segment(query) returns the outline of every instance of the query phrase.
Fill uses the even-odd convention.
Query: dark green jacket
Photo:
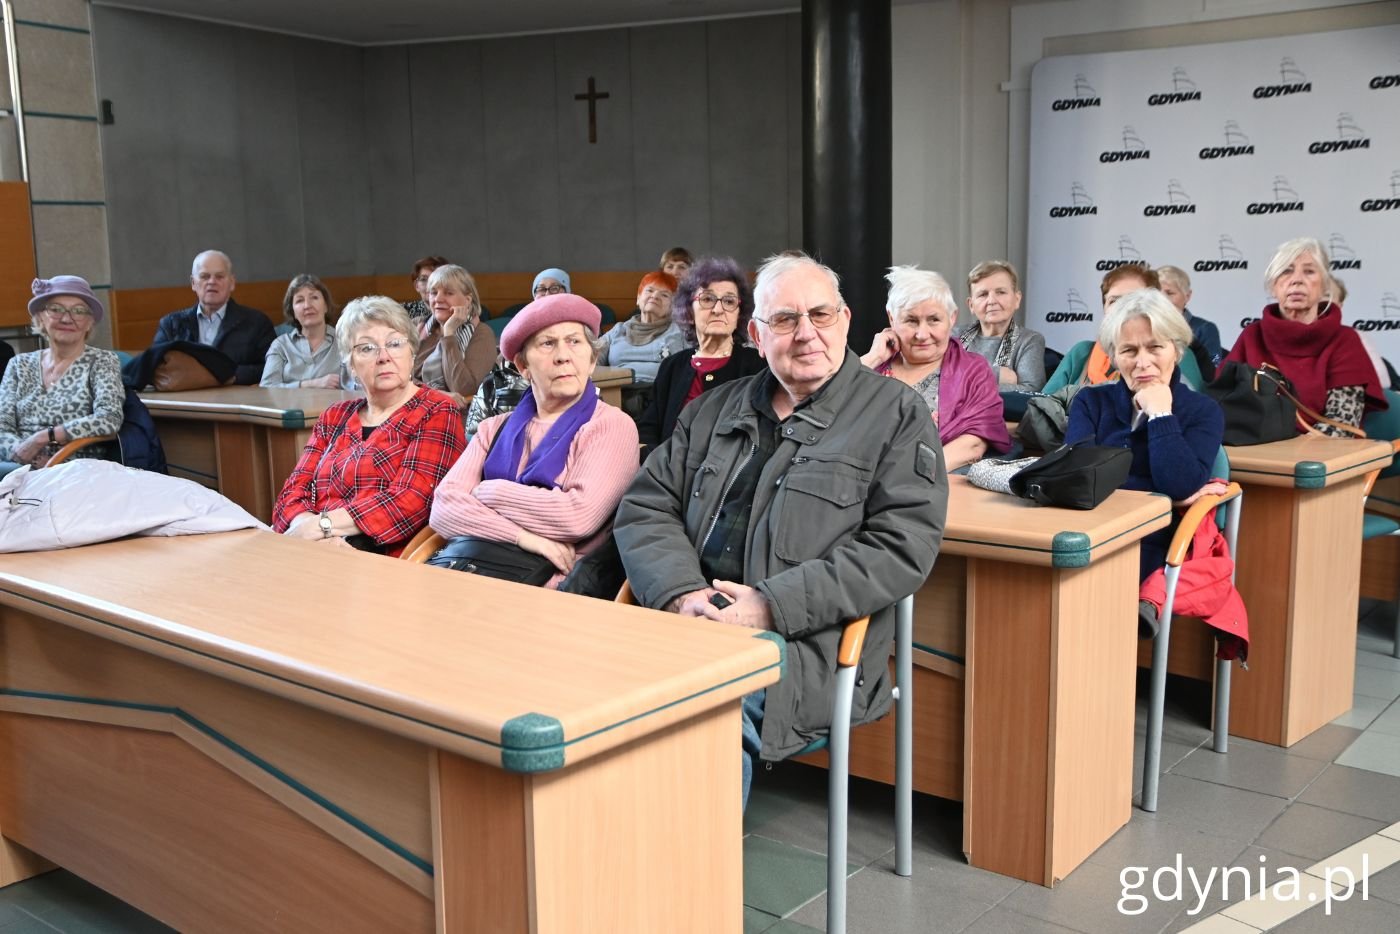
[[[924,401],[903,383],[871,372],[849,350],[841,368],[816,399],[785,421],[782,440],[760,476],[746,539],[745,580],[768,598],[776,631],[787,640],[785,674],[778,684],[768,687],[762,735],[764,759],[777,760],[793,754],[829,727],[837,649],[843,622],[872,613],[852,715],[856,724],[883,716],[891,701],[888,660],[894,633],[893,603],[918,589],[930,573],[942,540],[949,485],[937,432]],[[614,531],[634,593],[641,604],[659,609],[678,596],[707,586],[697,552],[733,474],[757,435],[759,417],[751,402],[755,379],[774,383],[768,371],[712,389],[684,408],[675,431],[648,459],[619,506]]]

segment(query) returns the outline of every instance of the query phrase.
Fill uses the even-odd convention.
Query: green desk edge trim
[[[945,544],[950,541],[970,545],[981,545],[1009,552],[1022,551],[1051,555],[1051,567],[1059,569],[1085,568],[1091,561],[1093,552],[1160,519],[1163,515],[1157,515],[1094,545],[1086,533],[1074,531],[1062,531],[1053,536],[1050,549],[1008,545],[974,539],[954,538],[945,538]],[[1170,519],[1170,505],[1165,515]],[[1162,494],[1151,494],[1158,497]]]
[[[282,427],[285,429],[299,429],[307,427],[307,421],[304,411],[299,409],[282,410]]]
[[[779,661],[778,666],[780,675],[780,679],[786,675],[787,647],[787,640],[778,633],[770,631],[759,631],[754,633],[755,638],[765,639],[774,643],[779,648]]]
[[[911,642],[912,648],[929,654],[949,660],[961,665],[966,665],[965,658],[953,654],[918,642]]]
[[[0,688],[0,695],[154,712],[172,715],[251,763],[268,775],[357,829],[431,877],[435,871],[432,863],[416,855],[367,823],[262,758],[188,713],[177,707],[99,698],[31,691],[9,688]]]
[[[1303,461],[1295,464],[1294,473],[1294,483],[1296,489],[1319,489],[1325,486],[1328,473],[1324,463],[1315,461]]]
[[[564,764],[562,754],[556,765],[540,765],[535,762],[553,761],[547,749],[521,751],[536,753],[521,759],[522,767],[512,767],[505,764],[505,754],[509,751],[500,743],[361,701],[334,692],[155,636],[40,599],[15,594],[24,602],[46,607],[84,619],[99,626],[123,632],[136,638],[160,644],[193,655],[325,696],[353,706],[371,710],[394,719],[415,724],[433,731],[502,750],[502,766],[512,771],[533,772],[559,768]],[[775,668],[782,672],[782,661],[759,668],[730,680],[598,729],[588,734],[563,742],[561,746],[567,746],[659,712]],[[518,716],[506,724],[522,719]]]
[[[1386,453],[1381,456],[1365,462],[1328,471],[1325,463],[1316,461],[1304,461],[1296,462],[1291,473],[1280,471],[1260,470],[1248,468],[1232,468],[1232,474],[1238,474],[1237,480],[1246,484],[1251,476],[1265,476],[1290,477],[1294,482],[1294,489],[1320,489],[1325,487],[1327,479],[1338,473],[1391,463],[1394,458],[1392,454]]]

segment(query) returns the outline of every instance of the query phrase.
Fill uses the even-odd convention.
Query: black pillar
[[[891,262],[891,160],[892,140],[891,13],[889,0],[802,0],[804,165],[803,186],[804,250],[836,270],[842,279],[842,292],[853,313],[849,344],[860,352],[867,350],[874,333],[886,326],[884,274]]]

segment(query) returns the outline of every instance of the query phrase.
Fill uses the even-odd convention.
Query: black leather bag
[[[1127,480],[1133,456],[1128,449],[1081,444],[1076,446],[1064,445],[1048,453],[1009,478],[1011,493],[1043,505],[1086,510],[1095,508]]]
[[[1290,439],[1296,435],[1297,410],[1288,393],[1287,381],[1277,369],[1267,364],[1257,370],[1239,361],[1225,361],[1220,365],[1216,378],[1202,390],[1219,403],[1224,414],[1223,444],[1233,446],[1252,445]]]
[[[554,574],[556,569],[549,559],[527,551],[515,544],[492,541],[472,536],[463,536],[451,540],[426,562],[430,565],[533,586],[543,586]]]

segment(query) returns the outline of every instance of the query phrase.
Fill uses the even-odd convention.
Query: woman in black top
[[[709,389],[729,381],[760,372],[765,364],[755,349],[744,345],[754,305],[748,275],[734,259],[727,257],[704,257],[689,269],[673,297],[673,318],[686,337],[687,349],[671,355],[659,367],[652,401],[637,424],[644,457],[672,434],[679,414],[687,403]]]

